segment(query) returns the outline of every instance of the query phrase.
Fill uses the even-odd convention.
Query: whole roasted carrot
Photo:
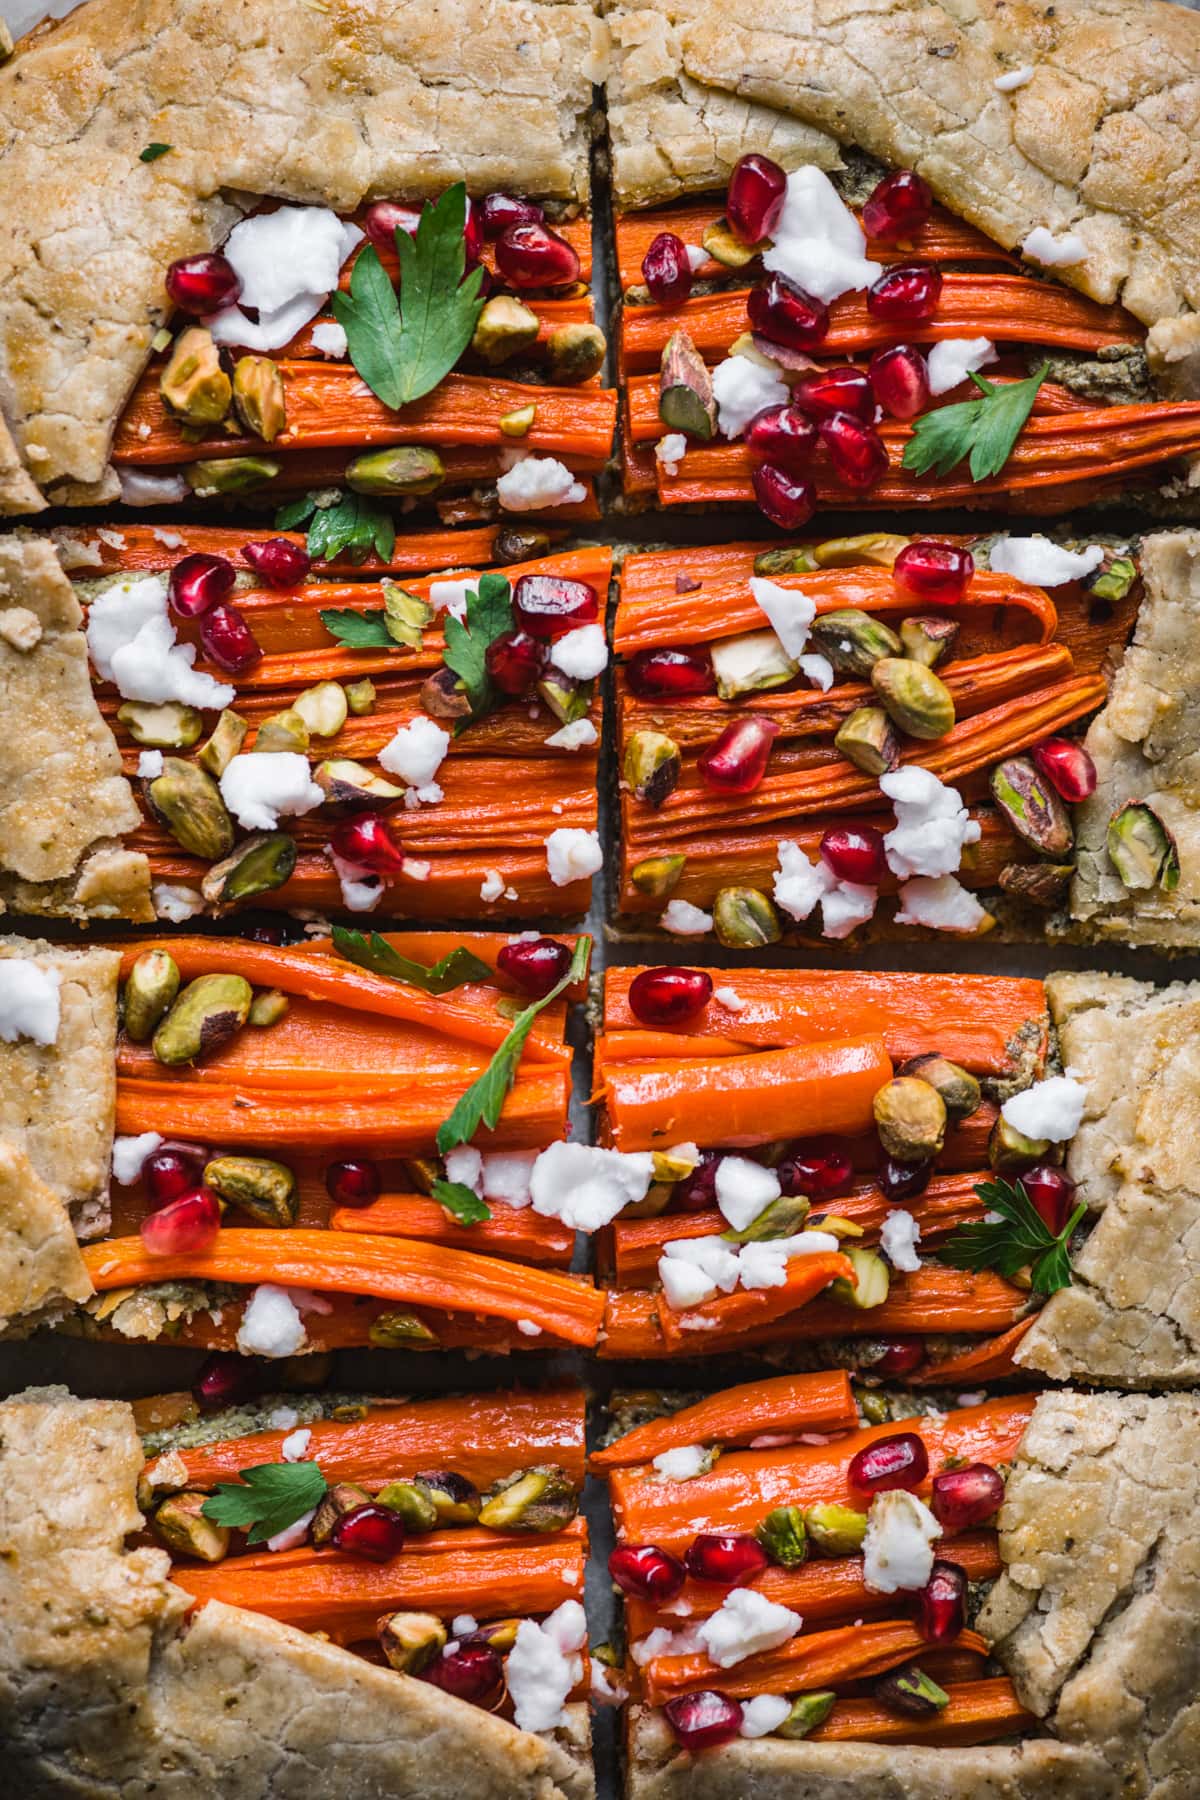
[[[530,1208],[515,1209],[503,1203],[492,1206],[490,1219],[470,1226],[460,1225],[439,1203],[419,1195],[385,1194],[366,1207],[334,1207],[329,1220],[331,1230],[424,1240],[463,1249],[480,1249],[518,1261],[563,1268],[569,1267],[575,1246],[575,1233],[553,1219],[534,1214]]]
[[[824,1723],[808,1734],[811,1742],[865,1741],[912,1745],[965,1746],[985,1743],[1027,1731],[1038,1722],[1021,1703],[1009,1678],[989,1678],[952,1684],[947,1690],[949,1703],[932,1718],[921,1720],[903,1717],[870,1699],[846,1699],[837,1701]]]
[[[671,1448],[696,1444],[746,1444],[763,1433],[843,1430],[857,1425],[857,1412],[848,1374],[841,1370],[818,1374],[784,1376],[735,1387],[637,1427],[588,1458],[593,1472],[642,1463]]]
[[[231,560],[248,575],[254,572],[242,553],[246,544],[258,541],[255,533],[246,528],[198,524],[173,525],[168,535],[180,541],[163,544],[163,527],[122,522],[118,543],[98,539],[88,546],[100,557],[102,570],[163,570],[190,553],[216,554]],[[313,577],[368,576],[384,573],[425,573],[440,570],[487,566],[493,561],[495,540],[505,527],[491,524],[471,532],[429,531],[397,535],[391,555],[382,561],[373,548],[360,562],[344,557],[319,562]],[[261,535],[284,538],[301,550],[307,546],[305,533],[270,531]]]

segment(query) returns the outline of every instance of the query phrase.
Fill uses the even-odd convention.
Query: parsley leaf
[[[430,968],[408,959],[394,949],[380,933],[372,932],[368,937],[359,931],[334,925],[332,934],[334,946],[340,956],[360,967],[392,979],[405,982],[433,995],[445,994],[470,981],[493,981],[493,972],[489,966],[462,945],[457,946]]]
[[[491,1218],[490,1208],[466,1184],[438,1179],[432,1183],[432,1197],[461,1223],[467,1225],[483,1222]]]
[[[327,1490],[326,1480],[316,1462],[262,1464],[243,1470],[237,1483],[221,1483],[202,1505],[203,1516],[220,1525],[248,1529],[248,1544],[259,1544],[282,1531],[319,1505]]]
[[[1029,1265],[1033,1290],[1049,1296],[1072,1282],[1068,1243],[1087,1207],[1082,1201],[1059,1234],[1052,1233],[1030,1200],[1021,1180],[1011,1184],[1001,1179],[976,1184],[975,1192],[989,1210],[1002,1216],[997,1220],[977,1222],[958,1227],[947,1239],[940,1252],[941,1259],[956,1268],[973,1270],[994,1269],[1008,1278]]]
[[[997,474],[1003,468],[1027,420],[1050,367],[1045,363],[1027,380],[997,385],[974,373],[971,378],[980,391],[979,398],[933,410],[914,421],[914,434],[904,451],[903,466],[918,475],[932,468],[937,475],[946,475],[968,454],[971,478],[975,483]]]
[[[320,613],[321,622],[333,638],[350,649],[375,648],[395,648],[395,642],[387,630],[385,610],[379,609],[361,611],[345,608],[341,609],[322,609]]]
[[[468,594],[465,622],[448,613],[444,622],[444,662],[458,677],[471,705],[471,723],[492,710],[499,698],[487,670],[486,653],[492,642],[513,627],[511,588],[507,579],[492,572],[480,575],[476,594]]]
[[[571,964],[565,976],[541,999],[533,1003],[520,1013],[486,1069],[460,1098],[448,1118],[439,1128],[436,1141],[438,1151],[443,1155],[461,1144],[469,1142],[481,1123],[493,1130],[498,1121],[506,1098],[514,1080],[526,1040],[538,1015],[568,987],[583,979],[586,974],[591,940],[585,937],[577,942]]]
[[[346,332],[350,359],[366,384],[393,411],[426,395],[446,377],[470,342],[484,302],[480,296],[482,270],[477,268],[464,278],[465,254],[466,189],[461,182],[448,189],[435,204],[425,206],[414,235],[398,228],[395,235],[400,264],[400,300],[373,244],[361,251],[352,268],[349,294],[335,293],[332,298],[333,314]]]
[[[295,500],[284,504],[277,509],[274,521],[276,529],[283,530],[295,529],[310,519],[316,509],[316,498],[311,492]]]
[[[396,533],[393,519],[388,512],[374,505],[364,496],[351,492],[340,495],[332,506],[318,507],[316,496],[311,492],[277,509],[274,523],[277,530],[293,530],[310,521],[307,539],[308,554],[314,559],[335,560],[344,550],[353,562],[361,562],[374,550],[382,562],[389,562],[394,547]]]
[[[151,142],[139,154],[139,160],[143,163],[152,163],[171,151],[173,146],[165,143]]]

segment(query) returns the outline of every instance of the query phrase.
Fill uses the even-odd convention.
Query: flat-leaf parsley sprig
[[[1029,1266],[1033,1290],[1047,1296],[1072,1284],[1068,1243],[1086,1210],[1086,1202],[1079,1203],[1060,1232],[1053,1234],[1029,1198],[1021,1180],[1011,1183],[999,1179],[976,1184],[975,1192],[988,1209],[1000,1217],[959,1226],[948,1238],[940,1251],[941,1260],[957,1268],[969,1270],[993,1269],[1008,1278]]]

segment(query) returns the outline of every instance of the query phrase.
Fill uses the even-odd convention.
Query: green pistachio
[[[869,533],[828,540],[815,546],[812,553],[817,566],[821,568],[841,568],[868,565],[891,568],[899,554],[911,540],[906,536],[889,533]]]
[[[206,772],[194,764],[178,758],[165,758],[161,774],[146,784],[146,797],[154,815],[186,852],[211,862],[228,854],[234,842],[234,826],[217,784]]]
[[[535,560],[548,554],[551,547],[551,540],[548,532],[535,528],[522,529],[509,526],[498,531],[492,545],[492,559],[495,564],[504,565]]]
[[[308,726],[298,710],[293,707],[268,715],[259,725],[253,746],[254,752],[269,753],[306,753],[309,747],[309,733]]]
[[[345,483],[355,492],[380,496],[426,495],[435,491],[445,481],[445,467],[433,448],[415,445],[396,445],[358,455],[347,465],[344,476]]]
[[[720,698],[730,700],[746,693],[770,690],[791,681],[797,673],[797,664],[788,657],[775,633],[771,630],[740,635],[711,645],[711,659]]]
[[[425,1471],[418,1477],[435,1508],[439,1525],[472,1524],[479,1519],[482,1503],[478,1490],[467,1478],[453,1471]]]
[[[411,1612],[396,1612],[382,1616],[377,1625],[378,1641],[388,1664],[393,1670],[411,1676],[417,1675],[439,1655],[448,1641],[448,1633],[440,1619],[431,1614]]]
[[[883,1148],[888,1155],[906,1163],[925,1161],[939,1153],[943,1146],[948,1112],[939,1091],[926,1080],[912,1076],[899,1076],[888,1082],[875,1093],[873,1105],[875,1124]]]
[[[191,748],[203,733],[203,715],[196,709],[174,701],[155,704],[125,701],[118,709],[118,721],[125,725],[136,743],[150,748],[183,750]]]
[[[247,455],[239,457],[199,460],[186,465],[183,470],[184,478],[194,493],[202,497],[251,492],[279,476],[283,467],[279,462],[263,457]]]
[[[933,670],[909,658],[884,658],[874,664],[870,679],[882,705],[898,728],[914,738],[930,741],[946,736],[955,723],[954,700],[949,690]]]
[[[637,799],[655,808],[660,807],[675,789],[680,778],[682,765],[679,747],[668,735],[651,730],[639,730],[632,733],[627,742],[623,767],[624,779]]]
[[[1138,576],[1137,566],[1131,559],[1124,557],[1114,557],[1084,578],[1082,584],[1085,589],[1098,599],[1114,603],[1126,597]]]
[[[575,1490],[564,1470],[556,1465],[543,1465],[518,1473],[495,1484],[489,1491],[480,1510],[478,1522],[489,1529],[535,1532],[554,1532],[564,1528],[577,1513],[577,1498]]]
[[[535,403],[530,403],[502,415],[499,420],[499,426],[504,437],[519,438],[526,436],[535,422],[537,410]]]
[[[154,1533],[172,1552],[212,1564],[222,1561],[230,1549],[230,1529],[217,1524],[204,1516],[202,1509],[208,1497],[205,1493],[185,1491],[168,1498],[159,1506],[152,1519]]]
[[[704,442],[713,438],[717,426],[717,412],[710,373],[689,335],[684,330],[677,330],[669,337],[662,353],[659,401],[659,417],[668,430],[681,431]]]
[[[707,227],[702,236],[702,245],[710,257],[726,268],[736,270],[744,269],[769,246],[770,240],[765,238],[754,245],[746,245],[733,231],[723,216]]]
[[[318,1506],[310,1527],[310,1534],[313,1545],[319,1548],[330,1542],[334,1528],[340,1518],[360,1506],[369,1502],[371,1497],[366,1490],[354,1484],[340,1483],[328,1487]]]
[[[286,400],[282,373],[278,364],[267,356],[248,355],[239,359],[235,367],[233,382],[233,402],[237,415],[248,431],[269,443],[274,441],[284,429],[287,421]]]
[[[996,1120],[989,1137],[987,1148],[987,1159],[990,1168],[1001,1173],[1016,1173],[1032,1167],[1044,1159],[1050,1149],[1050,1142],[1027,1137],[1006,1121],[1001,1113]]]
[[[803,547],[773,549],[757,553],[754,560],[754,571],[756,575],[765,576],[813,572],[818,566],[810,550]]]
[[[165,949],[154,949],[141,953],[134,961],[123,989],[123,1022],[126,1035],[135,1042],[147,1041],[171,1006],[179,990],[180,972],[174,960]]]
[[[248,1018],[249,1025],[259,1028],[269,1028],[278,1023],[288,1012],[290,1003],[286,994],[278,989],[272,988],[256,992]]]
[[[861,1417],[869,1425],[889,1423],[892,1417],[891,1405],[886,1395],[879,1390],[864,1388],[855,1388],[855,1397]]]
[[[841,725],[834,738],[835,747],[857,768],[875,777],[895,769],[899,761],[899,750],[895,730],[886,712],[880,707],[864,706],[855,709]]]
[[[809,1200],[804,1195],[783,1195],[772,1202],[747,1226],[739,1231],[727,1231],[721,1235],[731,1243],[741,1244],[787,1238],[804,1229],[811,1208]]]
[[[253,997],[250,985],[242,976],[212,973],[197,977],[182,989],[153,1035],[153,1049],[156,1059],[170,1067],[194,1062],[220,1048],[245,1025]]]
[[[759,890],[748,887],[727,887],[718,892],[713,907],[714,929],[719,942],[725,947],[740,949],[757,949],[780,941],[783,934],[778,914],[771,900]]]
[[[538,696],[560,723],[569,724],[587,716],[592,704],[594,685],[592,681],[582,681],[555,670],[538,680],[536,691]]]
[[[249,729],[248,725],[231,710],[223,710],[220,715],[217,724],[208,740],[198,753],[198,761],[208,773],[219,780],[228,765],[241,750]]]
[[[1002,891],[1030,904],[1048,910],[1056,909],[1065,898],[1075,872],[1073,864],[1030,863],[1005,865],[998,877],[998,885]]]
[[[681,853],[644,859],[633,867],[630,873],[630,879],[639,892],[655,897],[664,897],[672,893],[681,878],[686,862],[686,856]]]
[[[992,769],[990,777],[991,792],[996,805],[1016,835],[1042,855],[1060,862],[1071,851],[1074,834],[1068,809],[1058,793],[1044,778],[1030,759],[1022,755],[1007,758]]]
[[[804,1515],[806,1530],[809,1538],[824,1555],[833,1556],[854,1555],[860,1551],[866,1534],[867,1514],[839,1504],[817,1503],[806,1508]]]
[[[298,1214],[299,1194],[295,1175],[286,1165],[264,1158],[232,1155],[211,1159],[204,1168],[204,1180],[219,1196],[264,1225],[280,1227],[294,1225]]]
[[[394,1310],[378,1315],[368,1327],[368,1341],[374,1347],[420,1349],[432,1349],[437,1347],[438,1339],[433,1331],[412,1312]]]
[[[974,1113],[981,1103],[982,1093],[979,1081],[961,1066],[936,1053],[924,1053],[902,1063],[896,1072],[900,1078],[915,1077],[932,1086],[941,1097],[948,1120],[954,1125]]]
[[[949,1704],[949,1697],[943,1689],[914,1664],[898,1670],[893,1670],[876,1681],[872,1690],[875,1698],[890,1709],[904,1716],[916,1718],[929,1718],[941,1711]]]
[[[880,1305],[886,1300],[890,1283],[889,1265],[874,1251],[851,1245],[842,1250],[853,1266],[856,1279],[855,1284],[842,1277],[830,1284],[829,1293],[831,1298],[859,1310],[868,1310]]]
[[[596,375],[603,365],[607,351],[607,342],[603,331],[592,322],[581,322],[562,326],[550,334],[546,345],[551,381],[558,385],[576,385]]]
[[[781,1724],[775,1728],[773,1735],[788,1739],[801,1739],[807,1736],[827,1719],[837,1701],[837,1693],[831,1690],[818,1690],[796,1696],[792,1703],[791,1711]]]
[[[471,703],[459,678],[451,668],[442,666],[426,677],[421,686],[419,697],[421,709],[431,717],[442,720],[456,720],[468,718],[471,712]]]
[[[398,1513],[409,1530],[420,1534],[433,1530],[439,1522],[438,1510],[430,1493],[420,1479],[391,1482],[376,1495],[377,1502]]]
[[[924,617],[912,616],[903,620],[900,627],[900,637],[904,656],[931,669],[949,655],[959,634],[960,626],[957,621],[935,616]]]
[[[162,372],[159,385],[163,401],[173,416],[195,426],[218,425],[225,417],[232,401],[232,385],[221,364],[220,354],[210,332],[206,328],[196,326],[183,331],[175,342],[171,355]]]
[[[471,343],[472,350],[491,366],[498,366],[531,347],[536,342],[539,332],[539,317],[520,300],[508,295],[495,295],[487,300],[480,314]]]
[[[889,627],[857,608],[843,608],[817,617],[813,622],[810,636],[815,649],[825,655],[839,673],[869,678],[876,663],[882,659],[899,657],[902,649],[901,640]]]
[[[795,1506],[784,1506],[773,1509],[755,1529],[755,1535],[773,1563],[784,1568],[798,1568],[807,1559],[808,1549],[803,1510]]]
[[[435,616],[433,607],[420,597],[404,589],[385,577],[381,584],[384,602],[385,626],[389,636],[396,642],[418,651],[424,648],[423,632],[432,622]]]
[[[344,690],[348,711],[355,716],[366,716],[374,712],[377,696],[373,681],[368,676],[357,681],[344,684]]]
[[[1109,858],[1123,885],[1131,891],[1144,891],[1156,886],[1165,892],[1173,891],[1178,885],[1180,870],[1177,846],[1174,837],[1151,807],[1145,803],[1131,802],[1119,809],[1111,818],[1107,831],[1106,845]]]
[[[327,804],[354,810],[381,809],[402,800],[405,789],[390,782],[365,765],[348,759],[322,761],[313,771],[313,781],[325,792]]]
[[[291,837],[281,832],[259,832],[242,839],[229,855],[209,869],[201,884],[203,897],[212,905],[228,907],[285,885],[294,871],[297,858],[297,845]]]

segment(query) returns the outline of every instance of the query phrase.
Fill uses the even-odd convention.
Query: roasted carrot
[[[300,549],[307,548],[304,532],[260,531],[202,524],[148,525],[122,523],[120,531],[93,540],[91,534],[81,529],[91,554],[100,558],[98,571],[166,569],[185,556],[197,553],[216,554],[233,561],[246,575],[255,573],[243,554],[245,544],[281,536]],[[467,532],[434,530],[397,535],[391,555],[383,561],[373,549],[360,562],[344,557],[318,563],[314,568],[314,577],[368,577],[382,573],[430,573],[440,570],[487,566],[493,561],[495,541],[505,526],[491,525]],[[549,531],[552,540],[561,536],[561,532]]]
[[[929,1362],[907,1378],[913,1385],[924,1386],[999,1381],[1020,1373],[1015,1360],[1015,1351],[1035,1321],[1037,1314],[1032,1314],[1001,1334],[990,1338],[957,1355]]]
[[[761,1327],[799,1310],[839,1278],[855,1284],[854,1266],[839,1252],[798,1255],[787,1263],[785,1281],[775,1287],[751,1289],[740,1288],[729,1294],[722,1294],[691,1308],[676,1310],[661,1293],[658,1298],[659,1319],[664,1342],[669,1350],[714,1351],[746,1331]]]
[[[568,1268],[575,1246],[575,1233],[553,1219],[538,1216],[528,1207],[517,1209],[502,1203],[491,1206],[491,1219],[469,1226],[460,1225],[439,1203],[419,1195],[384,1194],[367,1207],[334,1207],[328,1223],[333,1230],[428,1241],[462,1249],[481,1249],[516,1261]]]
[[[849,1378],[844,1370],[825,1373],[779,1377],[732,1388],[635,1428],[589,1457],[590,1469],[599,1471],[642,1463],[671,1448],[695,1444],[743,1445],[764,1433],[843,1430],[856,1426],[857,1413]]]
[[[1001,1676],[953,1684],[948,1688],[949,1702],[936,1716],[923,1720],[907,1719],[869,1699],[839,1699],[823,1724],[809,1734],[809,1742],[864,1741],[910,1745],[963,1746],[985,1743],[1027,1731],[1037,1724],[1035,1716],[1023,1707],[1010,1680]]]

